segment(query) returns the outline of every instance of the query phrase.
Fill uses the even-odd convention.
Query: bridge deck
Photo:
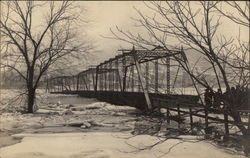
[[[76,94],[83,97],[94,98],[96,98],[101,101],[105,101],[111,103],[111,104],[122,105],[127,105],[135,107],[141,109],[145,109],[147,103],[146,102],[143,92],[129,92],[109,91],[96,91],[98,92],[92,91],[61,91],[59,92],[53,92],[51,93],[72,94]],[[198,100],[199,100],[198,96],[190,95],[175,95],[163,94],[149,93],[149,96],[151,100],[153,107],[156,108],[160,106],[162,107],[166,106],[167,107],[176,107],[178,104],[182,107],[197,106],[198,104]],[[161,99],[161,105],[158,104]]]

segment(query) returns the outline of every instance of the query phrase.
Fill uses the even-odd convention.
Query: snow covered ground
[[[95,132],[90,132],[86,133],[68,133],[46,134],[19,134],[14,136],[19,137],[24,137],[21,143],[10,146],[0,149],[1,157],[4,158],[149,158],[160,157],[183,158],[239,158],[244,157],[239,155],[231,153],[227,153],[227,151],[218,148],[207,142],[181,142],[180,140],[170,139],[149,150],[140,150],[139,148],[157,142],[158,138],[146,135],[142,135],[129,139],[125,139],[131,135],[127,133]]]
[[[147,118],[141,115],[139,111],[134,108],[126,106],[116,106],[103,102],[99,102],[94,99],[78,98],[75,103],[71,99],[77,96],[53,95],[45,94],[41,92],[40,99],[38,103],[38,110],[33,114],[22,114],[19,112],[9,112],[4,110],[0,110],[0,157],[3,158],[133,158],[148,158],[161,157],[182,158],[186,157],[195,158],[238,158],[245,157],[231,150],[220,147],[209,141],[201,141],[197,136],[180,136],[176,139],[170,138],[164,141],[158,137],[146,135],[132,135],[132,132],[138,123],[138,119],[143,120]],[[6,91],[5,97],[2,102],[1,109],[5,109],[8,105],[7,98],[8,96]],[[150,145],[159,142],[159,144],[151,148]],[[176,123],[172,123],[171,126],[177,126]],[[12,91],[11,95],[15,95]],[[18,104],[13,107],[18,107]]]

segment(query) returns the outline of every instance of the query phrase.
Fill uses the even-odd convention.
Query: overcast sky
[[[113,57],[117,54],[117,50],[122,47],[125,48],[132,48],[132,45],[130,44],[112,39],[103,38],[101,35],[106,36],[112,36],[110,29],[111,27],[114,31],[116,26],[125,30],[129,30],[135,34],[139,31],[142,31],[134,27],[134,21],[130,18],[134,18],[138,17],[138,14],[134,8],[134,7],[138,9],[147,15],[151,16],[153,15],[152,10],[149,10],[142,1],[76,1],[79,5],[87,10],[84,14],[87,14],[82,17],[86,17],[90,22],[86,27],[81,27],[82,31],[86,31],[89,36],[94,42],[95,47],[98,51],[92,59],[95,60],[88,60],[89,64],[97,64],[109,58]],[[231,21],[227,19],[228,20],[223,20],[223,23],[218,31],[218,33],[235,37],[238,36],[239,28],[236,24]],[[249,31],[245,29],[246,30],[242,30],[241,38],[245,39],[249,39]],[[43,10],[39,10],[37,14],[42,14],[46,12],[46,8]],[[223,6],[223,9],[226,9],[226,6]],[[36,18],[38,22],[41,19]],[[192,3],[198,3],[197,1]]]
[[[141,8],[145,8],[142,1],[91,1],[85,2],[87,1],[77,2],[87,9],[88,18],[91,22],[87,29],[87,33],[91,36],[97,46],[97,49],[100,51],[98,57],[98,62],[108,58],[112,57],[117,53],[116,50],[122,47],[125,48],[127,47],[132,49],[132,45],[122,42],[110,39],[104,38],[101,36],[111,36],[110,28],[115,29],[116,25],[127,30],[133,29],[133,21],[129,18],[137,16],[137,14],[133,7]]]
[[[110,28],[116,29],[115,28],[116,25],[125,30],[134,30],[133,24],[135,23],[131,19],[131,17],[138,17],[138,14],[133,7],[135,7],[140,10],[147,14],[152,16],[152,12],[147,9],[142,1],[80,1],[79,4],[87,9],[87,18],[91,21],[91,25],[87,28],[87,32],[95,42],[99,51],[98,59],[96,58],[97,63],[104,60],[114,56],[117,52],[115,51],[121,47],[126,48],[131,48],[132,45],[122,42],[110,39],[106,39],[100,36],[101,35],[107,36],[111,36]],[[228,20],[224,20],[221,26],[219,31],[223,34],[233,36],[238,36],[239,28],[237,25]],[[249,38],[249,34],[247,30],[242,30],[243,33],[241,34],[242,38],[247,39]],[[223,9],[226,9],[226,6],[223,6]]]

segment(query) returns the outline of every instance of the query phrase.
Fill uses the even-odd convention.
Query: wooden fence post
[[[167,123],[170,123],[170,117],[169,119],[170,115],[170,112],[167,106]]]
[[[192,108],[193,107],[189,106],[190,118],[190,122],[191,132],[193,129],[193,121],[192,112]]]
[[[79,73],[77,76],[77,86],[76,90],[78,91],[79,89]]]
[[[228,114],[226,109],[224,112],[224,121],[225,131],[225,135],[227,139],[229,135],[228,121]]]
[[[158,85],[159,87],[158,82],[158,73],[159,75],[158,70],[158,60],[155,60],[155,75],[154,73],[155,77],[155,86],[154,84],[155,93],[159,93],[158,90]]]
[[[208,108],[209,107],[205,106],[205,134],[209,134],[207,133],[208,131],[207,132],[208,129]]]
[[[177,104],[177,108],[178,116],[178,128],[180,128],[180,118],[181,120],[180,111],[180,106],[181,105]]]

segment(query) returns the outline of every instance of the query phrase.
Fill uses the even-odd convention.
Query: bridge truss
[[[95,67],[92,67],[74,76],[62,76],[50,79],[49,84],[50,92],[69,92],[73,93],[84,92],[99,94],[110,92],[114,93],[135,94],[135,96],[139,93],[143,94],[148,108],[152,108],[152,95],[162,94],[171,96],[170,95],[174,93],[175,89],[175,84],[181,82],[178,78],[180,66],[176,60],[177,59],[185,62],[186,57],[184,51],[168,50],[164,49],[161,47],[157,47],[152,50],[141,49],[123,50],[117,50],[122,53],[114,57],[101,63]]]

